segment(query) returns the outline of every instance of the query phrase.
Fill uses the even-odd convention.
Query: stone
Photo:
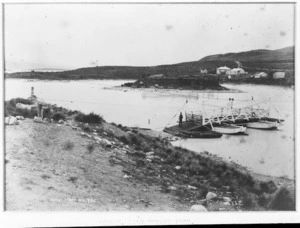
[[[43,122],[41,117],[39,117],[35,116],[33,120],[36,122],[41,123]]]
[[[199,189],[198,188],[193,186],[188,185],[188,189],[195,190]]]
[[[216,194],[212,192],[208,192],[206,196],[206,198],[208,201],[217,197],[217,195]]]
[[[125,179],[131,178],[130,177],[130,175],[129,177],[126,173],[123,177]]]
[[[150,156],[154,154],[154,152],[148,152],[147,151],[146,156]]]
[[[23,120],[26,119],[22,116],[16,116],[17,120]]]
[[[12,116],[11,116],[9,120],[9,124],[8,122],[9,125],[14,125],[18,124],[17,118]]]
[[[193,205],[190,209],[190,211],[198,211],[207,212],[207,209],[202,205]]]
[[[61,118],[58,122],[60,124],[64,124],[64,122]]]
[[[223,201],[226,202],[231,202],[231,199],[228,197],[223,197]]]
[[[112,143],[108,140],[103,138],[102,140],[102,144],[106,146],[107,147],[111,147],[112,145]]]
[[[168,189],[172,191],[176,190],[177,188],[173,186],[169,186]]]
[[[223,202],[223,205],[230,206],[230,203],[228,202]]]
[[[10,117],[5,117],[5,124],[7,124],[8,126],[9,122]]]
[[[175,168],[176,170],[180,170],[182,168],[180,166],[176,166]]]

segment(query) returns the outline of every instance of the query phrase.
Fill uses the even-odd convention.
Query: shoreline
[[[127,92],[128,90],[135,91],[142,91],[160,93],[169,93],[167,92],[179,94],[180,93],[203,93],[246,93],[242,91],[237,89],[219,90],[211,90],[209,89],[205,90],[201,90],[183,89],[171,89],[157,88],[159,89],[153,88],[138,88],[126,87],[118,86],[115,86],[111,87],[105,87],[102,89],[109,90],[114,90]]]
[[[22,79],[36,81],[57,81],[66,82],[73,81],[96,80],[102,81],[104,80],[123,81],[128,81],[133,82],[139,79],[135,78],[79,78],[75,79],[69,78],[68,79],[62,78],[52,78],[54,79],[48,78],[33,78],[21,77],[23,78],[17,77],[5,77],[4,80],[9,80],[14,79],[12,80],[18,79]],[[278,84],[274,83],[274,84],[250,82],[238,81],[234,82],[230,81],[226,81],[224,82],[220,82],[221,87],[223,84],[242,85],[258,85],[273,86],[286,88],[290,88],[294,89],[295,88],[295,84],[289,85],[282,84]],[[139,89],[137,88],[131,88],[134,89]],[[198,91],[196,90],[190,90],[193,91]],[[218,90],[212,90],[215,91],[220,91]],[[127,87],[125,88],[129,88],[131,87]],[[172,89],[175,90],[177,89]],[[184,90],[186,89],[181,89]]]

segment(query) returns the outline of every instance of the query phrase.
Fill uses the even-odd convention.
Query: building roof
[[[224,70],[228,70],[231,69],[226,66],[222,66],[224,67],[220,67],[216,69]]]

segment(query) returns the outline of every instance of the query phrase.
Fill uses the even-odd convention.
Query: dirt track
[[[5,130],[6,150],[5,160],[6,166],[6,210],[75,210],[126,211],[130,210],[135,211],[152,211],[161,210],[165,211],[184,210],[188,210],[189,208],[175,200],[173,195],[159,193],[159,186],[152,186],[124,178],[124,174],[120,166],[111,166],[108,159],[111,154],[116,152],[117,148],[104,148],[100,145],[97,145],[94,151],[90,153],[86,147],[92,140],[81,136],[79,131],[73,130],[68,126],[59,126],[55,124],[37,123],[30,119],[26,119],[18,125],[10,126],[6,126]],[[69,139],[74,144],[73,148],[62,148]]]

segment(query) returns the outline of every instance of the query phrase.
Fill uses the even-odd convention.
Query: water
[[[103,115],[106,121],[128,126],[143,127],[161,130],[167,125],[176,124],[180,111],[192,111],[196,113],[200,108],[213,113],[220,106],[226,106],[229,98],[234,98],[234,107],[242,107],[253,97],[260,107],[269,108],[268,104],[264,104],[260,102],[270,99],[276,108],[271,107],[271,116],[278,117],[285,119],[284,125],[278,131],[270,131],[247,129],[248,136],[231,136],[225,135],[217,139],[187,139],[176,141],[174,145],[179,146],[199,152],[208,151],[230,161],[234,161],[258,173],[276,176],[283,176],[294,178],[294,94],[294,89],[273,86],[259,85],[223,85],[228,88],[242,90],[242,94],[229,92],[223,93],[189,91],[169,90],[160,90],[118,89],[106,89],[125,83],[121,80],[93,80],[71,81],[46,81],[19,79],[7,79],[5,83],[5,100],[17,97],[26,98],[30,96],[31,86],[34,86],[36,95],[48,102],[74,110],[79,110],[86,113],[93,112]]]

